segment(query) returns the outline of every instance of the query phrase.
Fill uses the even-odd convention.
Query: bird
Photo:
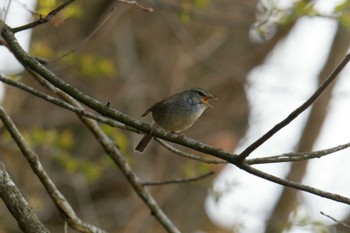
[[[152,125],[153,129],[156,127],[160,127],[166,130],[170,131],[174,133],[179,133],[191,127],[202,114],[207,107],[213,107],[209,102],[211,100],[218,100],[214,96],[207,91],[201,88],[192,88],[194,89],[185,90],[170,96],[154,104],[144,112],[141,116],[144,117],[151,113],[154,121]],[[150,134],[145,134],[135,148],[135,151],[139,153],[143,153],[145,149],[152,139],[154,137]]]

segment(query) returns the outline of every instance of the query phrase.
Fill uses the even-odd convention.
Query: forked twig
[[[138,7],[142,10],[148,12],[153,12],[154,10],[153,8],[147,7],[142,6],[139,2],[138,4],[138,1],[134,0],[117,0],[118,2],[127,4],[134,5]]]

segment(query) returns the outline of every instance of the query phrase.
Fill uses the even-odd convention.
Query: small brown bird
[[[178,133],[187,129],[193,125],[193,124],[201,115],[208,106],[212,106],[209,103],[210,100],[217,100],[214,96],[205,90],[200,88],[193,88],[195,89],[186,90],[168,97],[165,99],[154,104],[142,114],[142,117],[146,116],[151,113],[156,126],[158,125],[162,128],[170,131],[176,133]],[[135,152],[136,151],[142,154],[145,149],[153,137],[151,134],[146,134],[141,140],[135,148]]]

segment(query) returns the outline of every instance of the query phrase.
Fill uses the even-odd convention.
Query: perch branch
[[[82,92],[68,83],[56,76],[56,75],[41,64],[34,58],[24,51],[19,44],[10,28],[6,24],[1,34],[7,43],[10,50],[22,65],[29,67],[53,85],[87,106],[101,114],[123,123],[124,124],[139,130],[145,133],[150,133],[154,136],[167,140],[216,157],[222,159],[239,167],[245,171],[276,183],[304,191],[333,200],[349,204],[350,202],[348,198],[338,195],[326,192],[298,183],[285,180],[260,171],[243,162],[242,157],[205,144],[187,137],[177,135],[165,130],[159,129],[152,130],[150,126],[139,121],[98,101]],[[336,74],[340,72],[350,60],[350,54],[348,54],[337,68],[332,74],[331,77],[335,79]],[[281,124],[286,124],[286,120],[278,125],[272,131],[275,131],[261,142],[260,139],[255,149],[281,128]],[[326,82],[326,83],[332,81],[329,77]],[[327,87],[322,84],[323,89]],[[291,117],[296,118],[291,113]],[[287,120],[291,120],[289,117]]]
[[[105,151],[116,165],[117,165],[140,198],[141,198],[148,207],[159,222],[168,232],[173,233],[181,233],[177,228],[162,210],[152,196],[142,185],[139,178],[129,165],[127,161],[113,141],[105,134],[96,121],[87,118],[78,113],[77,114],[80,119],[94,135],[101,145]],[[62,91],[58,89],[52,85],[44,79],[32,72],[34,78],[40,82],[44,86],[72,105],[73,105],[82,110],[83,108],[80,103]]]

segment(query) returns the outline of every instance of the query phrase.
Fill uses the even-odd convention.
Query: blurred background
[[[142,6],[155,9],[152,13],[144,11],[137,6],[110,0],[91,0],[74,2],[48,23],[17,35],[22,44],[32,55],[51,60],[47,66],[59,76],[89,95],[131,116],[150,123],[150,118],[141,119],[140,115],[153,103],[171,94],[194,87],[205,88],[219,99],[185,135],[232,152],[238,153],[305,101],[347,53],[349,45],[349,1],[335,1],[221,0],[141,1]],[[182,232],[267,232],[342,232],[342,228],[319,213],[323,211],[345,222],[349,222],[348,206],[281,187],[248,175],[232,166],[206,164],[178,157],[153,142],[142,157],[132,152],[141,135],[106,126],[101,126],[117,143],[133,168],[144,182],[193,177],[214,170],[215,175],[194,183],[160,186],[149,188],[161,207]],[[132,189],[118,169],[108,158],[90,133],[73,114],[11,87],[6,87],[2,103],[34,150],[38,153],[46,169],[82,219],[111,232],[165,232]],[[349,113],[347,105],[350,91],[349,83],[344,75],[309,110],[256,151],[251,156],[266,156],[295,151],[308,151],[332,147],[349,141]],[[5,130],[1,128],[0,157],[12,177],[45,225],[53,232],[61,232],[64,224],[54,205]],[[262,170],[346,196],[350,196],[346,152],[315,161],[259,166]],[[62,1],[7,0],[3,3],[1,17],[11,26],[18,26],[57,7]],[[35,81],[6,55],[6,48],[1,48],[0,72],[45,92]],[[17,224],[4,205],[0,202],[0,232],[19,232]],[[74,48],[74,52],[59,60],[54,60]],[[97,32],[90,36],[97,27]],[[199,153],[181,148],[192,153]]]

